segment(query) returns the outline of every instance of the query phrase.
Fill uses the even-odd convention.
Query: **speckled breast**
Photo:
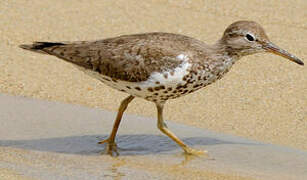
[[[154,102],[158,103],[162,103],[169,99],[174,99],[193,92],[202,88],[213,82],[218,79],[218,76],[204,66],[193,70],[192,65],[188,63],[184,63],[176,69],[161,73],[153,73],[147,81],[137,82],[130,82],[113,79],[107,76],[100,76],[100,80],[106,84],[120,91],[125,92],[134,96],[138,97]]]
[[[193,92],[202,88],[214,82],[222,77],[229,70],[233,63],[232,59],[226,58],[222,61],[218,61],[207,63],[198,63],[192,62],[185,54],[181,54],[176,57],[184,61],[175,68],[169,68],[162,72],[153,72],[147,80],[138,82],[133,82],[125,81],[109,77],[110,76],[103,75],[94,71],[83,68],[83,71],[87,74],[101,81],[107,85],[121,91],[132,95],[138,97],[154,102],[158,103],[162,103],[169,99],[174,99]]]

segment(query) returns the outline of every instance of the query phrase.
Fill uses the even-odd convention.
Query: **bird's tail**
[[[65,45],[64,43],[56,42],[35,42],[32,44],[25,44],[19,45],[20,48],[31,51],[44,54],[46,54],[48,53],[44,51],[45,48],[49,48],[52,47]]]

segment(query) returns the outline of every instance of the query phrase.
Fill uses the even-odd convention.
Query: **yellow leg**
[[[169,130],[164,122],[163,117],[163,104],[157,104],[158,120],[158,128],[165,134],[178,144],[184,151],[186,154],[195,155],[205,154],[206,152],[207,151],[202,151],[193,149],[188,146],[173,133]]]
[[[106,150],[105,148],[105,153],[109,154],[113,156],[115,154],[113,154],[114,152],[117,156],[118,155],[117,148],[117,146],[115,142],[116,133],[117,133],[123,114],[126,109],[128,105],[134,98],[134,96],[131,96],[130,94],[130,96],[126,98],[122,101],[118,111],[116,119],[114,123],[112,131],[109,137],[109,138],[106,139],[99,142],[98,143],[100,144],[107,143]]]

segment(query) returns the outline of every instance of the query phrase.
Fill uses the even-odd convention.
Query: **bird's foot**
[[[191,148],[187,146],[188,147],[185,147],[183,148],[184,152],[188,155],[197,155],[195,156],[203,155],[208,156],[208,152],[204,150],[199,150]]]
[[[103,152],[101,153],[103,154],[107,154],[113,156],[118,156],[119,154],[117,150],[117,146],[115,142],[113,141],[111,141],[108,139],[104,140],[101,141],[97,143],[99,144],[102,144],[107,143]]]

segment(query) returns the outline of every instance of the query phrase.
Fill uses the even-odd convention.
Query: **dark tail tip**
[[[28,50],[41,50],[48,47],[59,46],[64,45],[66,44],[55,42],[36,42],[32,44],[23,44],[18,47]]]
[[[33,45],[35,46],[32,48],[36,49],[40,50],[38,49],[43,49],[48,47],[59,46],[64,45],[66,44],[55,42],[35,42]]]
[[[49,47],[65,45],[65,44],[57,42],[35,42],[32,44],[25,44],[19,45],[20,48],[31,51],[38,53],[46,54],[46,51],[44,49]]]

